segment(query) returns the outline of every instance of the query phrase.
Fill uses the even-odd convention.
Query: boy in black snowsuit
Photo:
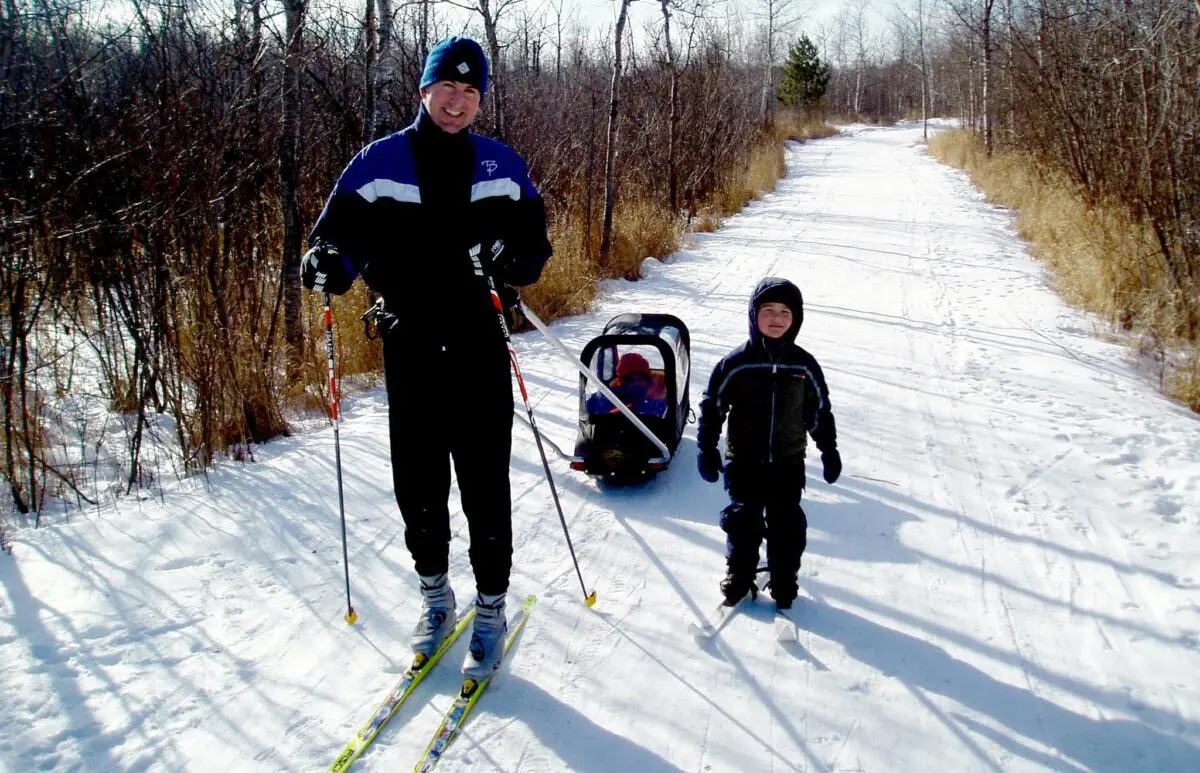
[[[718,362],[700,405],[698,436],[700,474],[707,482],[716,482],[723,469],[730,503],[722,512],[720,522],[726,536],[727,573],[720,586],[726,603],[732,605],[749,593],[756,593],[755,579],[761,541],[766,538],[771,594],[779,610],[789,610],[797,594],[797,575],[806,542],[807,521],[800,502],[805,483],[806,434],[811,434],[821,454],[824,479],[831,484],[837,480],[842,468],[827,386],[819,364],[811,354],[794,343],[803,320],[803,301],[798,287],[786,279],[767,277],[760,282],[749,301],[750,339]],[[724,465],[717,447],[725,417],[729,416]]]

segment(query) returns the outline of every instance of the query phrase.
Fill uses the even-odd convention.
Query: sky
[[[796,19],[791,29],[785,30],[785,37],[792,32],[798,36],[802,32],[816,39],[822,25],[828,26],[843,8],[852,5],[840,0],[812,0],[807,2],[793,1],[787,16]],[[615,24],[620,3],[615,0],[563,0],[566,13],[574,11],[583,26],[589,29],[600,29]],[[656,0],[636,0],[630,7],[630,23],[637,37],[641,37],[648,25],[659,25],[661,17],[661,8]],[[98,17],[130,22],[133,17],[131,4],[125,0],[88,0],[88,11]],[[766,4],[759,0],[720,0],[714,3],[714,13],[722,6],[749,18],[761,13]],[[896,3],[883,0],[874,0],[867,13],[875,29],[883,29],[884,15]],[[474,14],[443,2],[438,11],[451,19],[472,19]],[[313,0],[317,7],[339,2],[355,10],[361,5],[361,0]],[[281,23],[282,15],[278,10],[278,0],[271,0],[266,5],[275,23]],[[530,0],[530,7],[551,7],[551,1]],[[203,7],[222,7],[222,3],[209,0],[198,0]],[[397,1],[393,7],[400,7]],[[909,1],[901,0],[901,5]]]

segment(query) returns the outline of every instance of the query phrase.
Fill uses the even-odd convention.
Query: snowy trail
[[[1009,226],[1009,215],[984,203],[960,174],[934,163],[917,144],[920,128],[854,128],[834,138],[788,149],[789,174],[777,190],[636,283],[611,282],[598,312],[553,326],[576,352],[611,316],[624,311],[674,312],[692,328],[693,405],[718,358],[745,337],[747,295],[762,275],[786,275],[803,289],[807,311],[799,341],[821,361],[829,382],[846,470],[838,486],[826,486],[814,461],[804,504],[811,524],[797,611],[799,643],[775,642],[769,602],[762,599],[704,644],[687,635],[687,623],[711,611],[723,569],[722,490],[696,476],[693,426],[669,471],[642,487],[604,488],[550,457],[586,582],[600,603],[586,610],[527,426],[516,423],[513,466],[516,549],[511,599],[537,592],[542,599],[511,659],[440,770],[563,771],[1200,771],[1200,420],[1157,394],[1120,347],[1097,336],[1091,318],[1062,305]],[[0,769],[302,771],[325,769],[405,662],[405,641],[419,601],[390,488],[382,393],[348,399],[342,433],[357,627],[345,626],[330,431],[312,433],[263,447],[255,465],[222,467],[208,483],[17,537],[17,562],[0,560]],[[461,644],[363,757],[361,770],[408,769],[456,690]],[[564,450],[573,447],[576,376],[536,334],[525,334],[517,345],[542,430]],[[461,600],[471,593],[464,520],[455,513],[451,574]]]

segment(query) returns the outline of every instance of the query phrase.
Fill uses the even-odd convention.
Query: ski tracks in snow
[[[799,341],[821,360],[830,382],[847,468],[838,487],[826,488],[812,468],[806,502],[811,528],[797,616],[802,643],[784,647],[773,641],[768,607],[761,603],[736,616],[713,641],[693,643],[684,627],[715,603],[723,538],[715,523],[724,494],[694,479],[694,438],[690,430],[670,471],[635,491],[589,488],[577,517],[615,523],[585,562],[599,578],[603,627],[580,612],[570,631],[585,654],[609,624],[619,630],[602,659],[571,658],[571,698],[589,705],[587,714],[683,770],[1079,770],[1184,769],[1197,760],[1196,690],[1139,652],[1147,646],[1185,670],[1199,664],[1188,632],[1196,619],[1184,562],[1160,542],[1162,569],[1128,549],[1142,532],[1110,526],[1147,501],[1136,528],[1187,521],[1181,502],[1197,503],[1195,419],[1161,400],[1127,365],[1121,349],[1086,334],[1087,316],[1063,308],[1011,229],[1009,214],[984,203],[959,174],[926,158],[912,131],[865,128],[789,151],[790,174],[774,192],[663,265],[650,263],[644,282],[609,282],[600,312],[558,326],[577,350],[613,313],[664,310],[687,320],[693,335],[693,406],[716,359],[745,336],[746,298],[757,279],[772,273],[796,280],[806,296],[806,321]],[[1116,455],[1100,477],[1089,445],[1147,443],[1148,432],[1126,442],[1103,426],[1125,421],[1159,426],[1162,480],[1139,487],[1138,456]],[[620,688],[632,681],[656,686],[645,707]],[[1179,556],[1197,556],[1197,538],[1177,529]],[[1175,632],[1157,607],[1193,611]],[[1119,476],[1123,507],[1104,501],[1105,484]]]

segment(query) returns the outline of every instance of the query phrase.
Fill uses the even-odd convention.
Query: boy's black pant
[[[392,470],[395,494],[406,527],[405,541],[420,576],[447,572],[451,534],[448,502],[453,461],[470,539],[469,554],[478,592],[497,595],[507,592],[512,564],[512,528],[509,472],[511,448],[513,401],[510,368],[505,350],[472,351],[412,351],[398,335],[384,339],[385,374],[388,398]]]
[[[767,543],[767,561],[770,571],[771,597],[777,601],[791,601],[797,596],[797,575],[806,542],[807,521],[800,502],[805,483],[804,463],[785,465],[743,462],[728,460],[725,469],[725,487],[732,502],[722,511],[720,525],[727,535],[726,546],[727,565],[732,573],[752,578],[757,569],[760,545],[765,536]]]

